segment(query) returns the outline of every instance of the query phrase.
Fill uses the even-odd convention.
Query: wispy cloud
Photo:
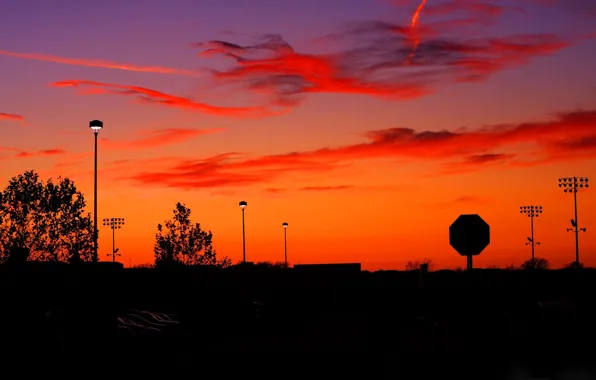
[[[528,64],[539,57],[554,54],[576,42],[578,38],[566,38],[547,32],[531,34],[512,34],[498,37],[490,35],[488,28],[506,12],[526,12],[520,7],[510,7],[495,1],[448,0],[443,2],[417,1],[411,18],[402,22],[366,21],[349,23],[322,37],[329,46],[329,53],[319,54],[298,51],[278,33],[264,34],[251,43],[217,40],[197,42],[191,45],[201,50],[198,55],[203,58],[218,56],[228,59],[231,64],[221,69],[203,69],[202,88],[229,88],[231,92],[250,95],[243,98],[250,104],[236,107],[223,107],[134,85],[122,85],[81,80],[71,80],[54,83],[55,86],[86,87],[86,94],[103,93],[132,96],[143,102],[181,108],[221,116],[260,117],[284,113],[299,105],[304,98],[313,93],[337,93],[366,95],[394,100],[411,100],[435,93],[445,86],[463,82],[483,82],[504,70]],[[116,68],[128,70],[184,74],[171,68],[149,67],[32,54],[5,52],[10,55],[58,62]]]
[[[460,208],[464,206],[473,206],[482,205],[488,203],[490,200],[483,198],[477,196],[463,195],[449,201],[444,202],[432,203],[424,205],[430,207],[434,209],[438,208],[443,209],[451,207],[455,207]]]
[[[135,97],[138,101],[148,104],[158,104],[164,106],[179,108],[213,115],[224,116],[247,117],[261,117],[275,114],[265,107],[229,107],[217,106],[208,104],[146,88],[137,86],[121,85],[81,80],[68,80],[51,84],[56,87],[66,87],[85,88],[91,91],[82,91],[81,94],[115,94]]]
[[[200,71],[187,70],[160,66],[144,66],[124,63],[120,63],[106,60],[96,59],[90,59],[63,57],[45,54],[15,52],[4,50],[0,50],[0,55],[25,59],[51,62],[56,63],[80,66],[114,69],[128,71],[149,73],[194,76],[198,77],[205,74]]]
[[[153,148],[180,143],[200,136],[223,131],[223,128],[203,129],[179,128],[168,128],[164,129],[148,131],[140,131],[141,138],[129,141],[119,141],[102,138],[99,143],[109,149],[123,149],[127,150],[134,149],[142,149]]]
[[[596,110],[564,112],[549,120],[507,125],[494,125],[475,130],[457,131],[417,131],[407,128],[396,128],[369,131],[363,134],[364,142],[356,144],[275,155],[247,157],[243,154],[233,152],[203,159],[169,158],[161,164],[157,158],[150,164],[136,160],[126,160],[112,166],[110,170],[116,179],[131,181],[143,186],[161,186],[187,189],[244,186],[256,184],[266,184],[293,173],[326,173],[347,167],[355,161],[394,158],[408,158],[414,163],[422,159],[437,163],[434,175],[445,175],[482,170],[497,165],[511,167],[532,166],[561,161],[596,158]],[[269,188],[269,193],[279,193],[288,189]],[[312,186],[308,190],[315,191],[319,186]],[[320,189],[333,190],[322,185]]]
[[[385,186],[351,185],[312,185],[314,186],[309,186],[294,188],[265,188],[262,192],[269,194],[275,195],[299,192],[331,192],[351,190],[364,191],[371,191],[392,192],[408,190],[412,190],[410,186]]]
[[[572,43],[556,35],[544,33],[495,37],[484,35],[482,29],[509,11],[524,12],[522,8],[505,6],[489,1],[453,0],[439,3],[419,2],[408,24],[373,21],[353,22],[323,37],[333,54],[314,54],[297,51],[278,34],[267,34],[252,44],[243,45],[233,41],[215,40],[194,44],[203,50],[198,54],[205,57],[220,56],[229,58],[234,64],[231,68],[211,71],[215,83],[236,85],[254,94],[264,95],[270,104],[294,106],[308,93],[345,93],[369,95],[402,100],[417,98],[437,91],[440,87],[450,83],[485,81],[502,70],[526,64],[538,57],[555,53]],[[473,35],[465,29],[474,26]]]
[[[337,186],[313,186],[303,187],[298,190],[300,191],[331,191],[346,190],[351,189],[355,186],[347,185],[341,185]]]
[[[37,157],[50,156],[54,156],[63,155],[67,153],[64,149],[46,149],[34,151],[30,151],[18,148],[10,147],[0,147],[0,151],[12,152],[11,157],[19,159]]]
[[[263,191],[266,193],[273,194],[279,194],[284,193],[288,191],[288,189],[284,188],[267,188]]]
[[[13,114],[5,113],[0,112],[0,121],[2,120],[6,120],[13,121],[22,122],[25,120],[23,116],[17,114]]]

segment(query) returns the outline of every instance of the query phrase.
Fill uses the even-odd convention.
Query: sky
[[[466,261],[449,245],[449,226],[461,214],[478,214],[491,226],[491,243],[475,260],[476,267],[519,265],[530,258],[530,219],[519,212],[519,206],[540,205],[545,212],[535,221],[536,254],[558,268],[575,260],[575,238],[567,229],[573,216],[573,197],[557,187],[559,177],[594,177],[596,165],[596,0],[336,0],[295,2],[266,0],[122,0],[84,1],[4,0],[0,12],[0,173],[2,189],[11,177],[33,168],[44,178],[70,177],[86,197],[89,212],[93,212],[93,135],[88,122],[97,118],[105,123],[98,136],[98,218],[125,217],[125,225],[116,232],[116,245],[126,266],[152,262],[156,225],[170,219],[177,201],[191,208],[193,221],[213,232],[215,250],[237,262],[242,259],[242,215],[238,203],[244,199],[247,261],[284,261],[284,222],[288,222],[287,251],[290,264],[360,262],[364,269],[403,269],[408,261],[431,259],[435,269],[465,267]],[[588,229],[580,237],[580,261],[596,266],[596,192],[584,188],[578,193],[579,225]],[[108,261],[112,248],[111,229],[100,225],[99,258]]]

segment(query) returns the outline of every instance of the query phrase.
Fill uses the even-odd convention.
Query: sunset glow
[[[573,216],[573,197],[556,186],[558,177],[586,176],[596,183],[596,2],[575,0],[486,0],[339,0],[290,2],[225,0],[210,1],[160,0],[105,2],[24,0],[11,2],[0,13],[0,68],[3,72],[0,95],[0,169],[2,189],[12,176],[34,168],[43,177],[71,177],[85,196],[89,213],[93,211],[93,134],[87,125],[96,118],[105,124],[98,136],[98,218],[126,218],[126,224],[116,231],[116,245],[126,266],[152,262],[156,226],[170,218],[177,201],[192,209],[192,219],[213,232],[215,250],[237,262],[242,259],[242,222],[239,201],[245,200],[247,261],[284,261],[284,221],[286,223],[288,263],[361,262],[364,269],[403,269],[407,261],[431,259],[436,268],[465,267],[466,261],[449,246],[448,227],[460,214],[477,213],[491,225],[492,242],[474,262],[477,267],[518,265],[530,258],[530,222],[518,207],[532,204],[544,206],[544,212],[535,222],[536,254],[558,268],[575,260],[575,238],[567,229]],[[580,235],[580,261],[596,267],[596,188],[578,192]],[[111,260],[112,230],[99,225],[99,260]]]

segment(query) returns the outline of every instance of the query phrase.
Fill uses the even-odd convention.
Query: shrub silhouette
[[[542,258],[535,258],[534,260],[530,259],[526,261],[521,265],[521,269],[526,270],[534,269],[545,270],[549,268],[549,264],[547,260]]]
[[[428,270],[431,271],[433,266],[432,260],[428,259],[425,258],[422,262],[418,261],[409,261],[406,263],[405,270],[408,271],[420,270],[421,265],[423,264],[427,264],[428,266]]]

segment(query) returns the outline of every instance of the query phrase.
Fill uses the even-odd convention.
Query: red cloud
[[[278,35],[268,35],[260,44],[243,46],[223,41],[214,41],[197,45],[206,48],[200,55],[223,55],[236,61],[235,67],[221,71],[213,70],[213,78],[217,83],[238,84],[252,92],[267,95],[271,104],[285,106],[297,104],[301,95],[317,92],[362,94],[400,99],[412,99],[431,93],[437,85],[448,82],[485,80],[498,71],[530,62],[534,57],[555,53],[569,44],[552,35],[545,34],[529,35],[517,35],[500,38],[481,38],[473,39],[446,37],[418,41],[413,55],[410,28],[380,22],[355,23],[336,36],[336,42],[347,40],[349,48],[340,53],[325,55],[298,53]]]
[[[24,117],[20,115],[14,114],[4,113],[0,112],[0,120],[7,120],[20,121],[24,121]]]
[[[18,58],[37,60],[72,65],[113,69],[137,72],[180,75],[191,76],[201,76],[202,73],[195,71],[157,66],[141,66],[137,65],[113,62],[114,61],[88,59],[61,57],[52,55],[32,53],[27,53],[13,52],[4,50],[0,50],[0,55],[3,55]]]
[[[106,93],[130,96],[135,96],[139,100],[146,103],[157,104],[185,109],[214,115],[223,116],[253,117],[273,115],[274,114],[265,107],[222,107],[194,101],[190,99],[173,95],[142,87],[112,84],[81,80],[68,80],[70,81],[55,82],[52,86],[61,87],[89,87],[94,94],[101,94]]]
[[[434,208],[439,208],[444,209],[450,207],[461,207],[462,204],[473,205],[483,204],[488,202],[488,200],[483,198],[479,198],[474,196],[464,195],[447,202],[443,202],[428,204],[426,206]]]
[[[355,186],[347,185],[343,185],[339,186],[313,186],[305,187],[298,189],[301,191],[331,191],[344,190],[351,189]]]
[[[197,160],[181,159],[173,166],[168,167],[161,171],[142,171],[135,175],[117,178],[123,180],[131,180],[149,185],[184,188],[184,189],[242,186],[268,182],[286,173],[293,172],[314,172],[327,171],[340,166],[338,164],[318,162],[289,155],[281,156],[267,156],[251,159],[246,159],[238,153],[228,153],[209,158]],[[119,165],[121,171],[133,170],[141,162],[135,161]]]
[[[384,83],[380,81],[374,84],[343,72],[339,56],[304,54],[295,52],[291,46],[278,35],[270,35],[261,43],[251,46],[242,46],[222,41],[211,41],[205,44],[196,44],[207,48],[200,55],[222,54],[235,60],[237,64],[235,68],[225,71],[213,71],[214,79],[222,81],[245,81],[251,91],[271,96],[274,104],[283,106],[296,103],[295,96],[304,93],[326,92],[349,93],[390,96],[395,98],[406,99],[415,98],[423,95],[427,92],[423,84],[405,80],[401,83]],[[271,52],[270,57],[250,59],[239,55],[262,51]]]
[[[596,109],[563,113],[548,121],[493,126],[471,131],[417,131],[407,128],[396,128],[370,131],[364,134],[367,141],[357,144],[307,151],[248,158],[239,153],[228,153],[204,159],[169,158],[167,164],[159,165],[159,160],[146,164],[141,161],[124,161],[110,169],[121,180],[131,180],[143,185],[183,188],[187,189],[200,188],[246,186],[259,183],[268,183],[280,177],[294,173],[322,173],[342,168],[357,160],[365,160],[402,157],[417,160],[433,160],[439,165],[437,173],[441,175],[481,170],[492,165],[527,166],[538,165],[555,161],[596,158]]]
[[[264,190],[267,193],[274,194],[278,194],[283,193],[288,191],[288,189],[282,188],[268,188]]]
[[[43,156],[50,156],[61,155],[66,153],[66,151],[61,149],[51,149],[35,151],[32,152],[28,151],[24,151],[19,149],[17,149],[21,151],[14,156],[16,158],[27,158]]]
[[[334,54],[311,54],[298,52],[278,34],[267,34],[257,44],[246,45],[220,40],[194,44],[203,50],[199,55],[206,56],[220,55],[234,60],[236,65],[226,70],[213,70],[213,79],[218,84],[236,84],[256,94],[266,95],[268,103],[280,106],[294,106],[306,94],[315,92],[360,94],[398,99],[411,99],[433,93],[439,85],[456,82],[482,81],[505,69],[529,63],[533,58],[554,53],[568,46],[568,42],[550,34],[516,35],[501,37],[484,37],[475,30],[472,39],[469,32],[461,33],[461,27],[488,25],[508,9],[523,11],[519,8],[503,6],[491,1],[453,0],[437,3],[418,0],[416,8],[407,26],[377,21],[352,23],[340,31],[326,36],[326,41],[333,45]],[[459,36],[450,34],[459,31]],[[424,23],[419,21],[424,15]]]
[[[199,56],[222,56],[231,60],[233,66],[222,70],[204,70],[205,78],[213,81],[210,88],[222,88],[226,84],[236,85],[254,95],[265,98],[261,106],[222,107],[142,87],[77,80],[58,82],[54,86],[67,86],[86,87],[86,94],[116,94],[132,96],[143,102],[181,108],[221,116],[260,117],[279,114],[296,105],[309,93],[336,93],[359,94],[401,100],[413,99],[433,93],[441,86],[456,82],[484,81],[500,71],[528,63],[537,57],[555,53],[571,44],[554,35],[545,33],[497,37],[483,36],[478,28],[462,33],[462,27],[472,26],[477,27],[488,25],[508,9],[521,10],[503,6],[491,1],[451,0],[445,2],[435,3],[425,1],[419,2],[411,21],[403,25],[378,21],[353,23],[338,32],[326,36],[335,53],[321,54],[298,52],[280,36],[275,34],[265,35],[259,43],[245,45],[219,40],[192,44],[203,49]],[[92,65],[138,71],[177,73],[174,69],[155,67],[140,67],[101,61],[92,61],[31,54],[4,52],[10,55],[73,64]],[[424,22],[418,21],[424,15]]]
[[[224,130],[220,128],[210,129],[202,129],[169,128],[165,129],[150,131],[141,131],[141,135],[146,136],[132,141],[115,141],[104,139],[101,140],[101,144],[110,149],[142,149],[151,148],[183,142],[199,136],[218,132]]]
[[[434,15],[451,15],[459,12],[468,13],[476,17],[488,16],[491,17],[499,16],[505,11],[506,7],[489,2],[470,1],[454,0],[445,2],[432,4],[427,5],[424,10],[425,15],[429,16]]]

